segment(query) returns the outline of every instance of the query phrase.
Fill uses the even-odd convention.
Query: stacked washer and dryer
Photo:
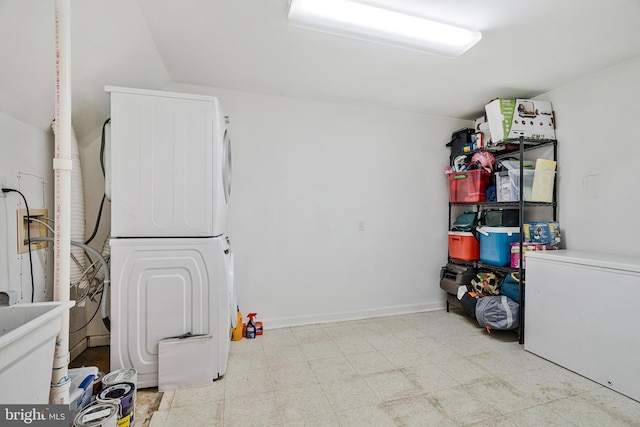
[[[236,321],[236,306],[233,276],[233,257],[225,228],[231,181],[231,156],[227,121],[216,97],[106,86],[105,90],[111,94],[111,138],[104,157],[110,160],[107,166],[107,193],[111,201],[111,293],[110,304],[111,330],[110,369],[134,368],[138,371],[138,388],[158,386],[158,341],[186,334],[213,336],[213,381],[226,372],[230,341],[230,332]]]

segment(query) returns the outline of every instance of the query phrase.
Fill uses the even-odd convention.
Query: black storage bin
[[[519,209],[489,209],[487,210],[482,210],[480,214],[478,223],[479,226],[500,227],[519,227]]]
[[[473,137],[475,134],[475,130],[471,128],[462,128],[452,134],[452,138],[450,142],[445,145],[451,148],[451,155],[453,156],[464,153],[464,146],[469,143],[473,143]]]

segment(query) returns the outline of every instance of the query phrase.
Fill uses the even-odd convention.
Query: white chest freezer
[[[640,401],[640,336],[637,331],[640,320],[638,305],[640,298],[640,259],[613,255],[565,250],[529,252],[526,259],[525,324],[525,350],[540,356],[636,400]]]

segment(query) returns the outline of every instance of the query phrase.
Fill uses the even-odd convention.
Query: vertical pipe
[[[54,208],[55,223],[54,246],[54,301],[68,301],[70,297],[70,208],[71,170],[72,166],[71,153],[71,101],[70,76],[70,0],[55,0],[56,81],[55,86],[55,152],[53,161],[55,193]],[[69,311],[67,310],[62,317],[62,326],[56,341],[51,385],[50,404],[67,404],[69,400],[69,391],[70,381],[68,376],[69,352]]]

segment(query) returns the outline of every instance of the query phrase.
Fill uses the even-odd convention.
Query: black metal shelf
[[[524,294],[525,270],[523,266],[523,234],[524,214],[525,208],[540,206],[552,208],[553,221],[557,220],[557,210],[558,180],[556,179],[554,185],[553,202],[539,202],[522,200],[507,202],[449,202],[449,221],[451,225],[452,206],[470,206],[499,208],[510,207],[519,209],[519,248],[519,268],[504,267],[483,263],[479,261],[467,262],[449,258],[449,262],[472,266],[477,269],[482,270],[495,271],[507,274],[517,272],[520,278],[519,297],[520,311],[519,315],[520,321],[518,331],[519,343],[524,345],[524,313],[525,307]],[[516,157],[520,160],[519,175],[519,188],[524,188],[523,157],[524,152],[549,146],[553,148],[553,159],[557,162],[557,140],[541,139],[530,139],[522,137],[507,140],[494,147],[483,148],[467,153],[450,154],[451,165],[454,158],[460,155],[472,155],[479,151],[488,151],[492,153],[496,160],[511,156]]]
[[[475,153],[483,151],[487,151],[492,153],[496,159],[499,159],[519,154],[521,152],[533,150],[549,146],[553,146],[557,145],[557,140],[543,139],[538,139],[520,138],[518,139],[509,139],[502,142],[498,145],[490,147],[485,147],[468,152],[451,153],[450,157],[451,159],[463,155],[472,155]],[[521,139],[523,142],[521,151]]]
[[[449,257],[448,261],[453,264],[457,264],[462,265],[471,266],[478,270],[483,270],[496,271],[507,274],[519,272],[519,269],[505,266],[499,266],[491,264],[483,263],[479,261],[466,261],[450,258]]]
[[[506,207],[514,207],[519,208],[521,205],[519,201],[511,201],[509,202],[450,202],[450,206],[472,206],[493,207],[497,208]],[[556,207],[558,203],[554,202],[545,202],[527,201],[523,201],[522,204],[523,208],[537,206]]]

